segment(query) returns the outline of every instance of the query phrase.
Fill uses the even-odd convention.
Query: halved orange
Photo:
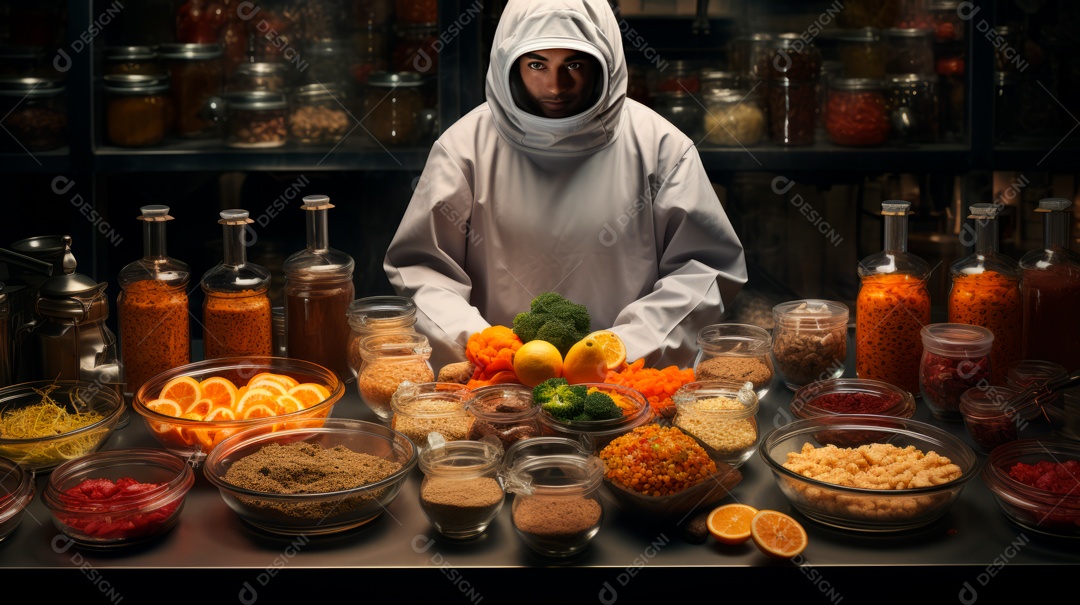
[[[183,417],[196,416],[198,420],[203,420],[206,415],[214,408],[214,404],[210,399],[202,398],[189,405],[184,411]]]
[[[287,390],[299,384],[299,382],[293,378],[287,375],[265,372],[254,375],[247,383],[250,386],[257,381],[265,378],[273,380],[278,383]]]
[[[591,338],[601,346],[606,364],[608,370],[618,370],[625,364],[626,358],[626,350],[625,345],[619,336],[610,330],[599,330],[593,332],[586,337]]]
[[[296,412],[305,408],[304,404],[297,398],[287,394],[286,394],[278,397],[278,407],[280,414],[286,414]]]
[[[751,536],[755,544],[766,554],[776,558],[789,559],[801,554],[808,544],[808,535],[800,523],[790,516],[780,512],[771,510],[760,510],[751,521]]]
[[[200,383],[195,379],[189,376],[181,376],[168,381],[159,395],[159,398],[165,398],[175,400],[182,408],[186,408],[191,404],[203,397]]]
[[[237,418],[246,418],[245,414],[248,408],[257,405],[262,405],[272,410],[276,410],[278,406],[277,399],[278,395],[269,390],[261,388],[253,388],[248,390],[239,398],[236,408],[233,410]]]
[[[183,415],[184,409],[175,400],[164,398],[159,398],[146,403],[146,408],[157,413],[178,418]]]
[[[201,382],[200,386],[202,390],[202,397],[211,400],[214,407],[222,407],[233,408],[239,398],[237,386],[226,378],[220,377],[211,377]]]
[[[325,400],[330,397],[329,389],[320,384],[314,383],[304,383],[292,388],[288,390],[288,395],[293,396],[301,402],[303,408],[311,407]]]
[[[759,511],[755,508],[744,504],[736,503],[729,503],[716,508],[707,516],[707,527],[712,536],[722,543],[732,545],[742,544],[751,538],[751,521]]]
[[[257,403],[250,406],[246,407],[239,417],[245,420],[260,418],[274,417],[278,415],[275,409],[261,403]]]

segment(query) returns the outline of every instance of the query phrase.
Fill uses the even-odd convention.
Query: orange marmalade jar
[[[858,377],[883,381],[913,393],[919,393],[919,367],[922,353],[921,328],[930,323],[931,311],[930,298],[926,283],[931,268],[922,259],[907,252],[907,215],[911,203],[903,201],[887,201],[882,203],[882,215],[885,221],[885,249],[861,261],[858,269],[861,285],[856,304],[856,372]]]

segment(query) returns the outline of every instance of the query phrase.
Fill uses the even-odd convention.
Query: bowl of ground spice
[[[1026,530],[1055,537],[1080,538],[1080,443],[1060,438],[1022,439],[1009,442],[994,448],[982,470],[982,479],[993,493],[1000,508],[1008,519]]]
[[[694,362],[694,374],[697,381],[725,380],[741,383],[749,381],[753,383],[759,399],[763,398],[770,388],[774,374],[772,352],[772,338],[769,332],[757,326],[746,324],[714,324],[702,328],[697,335],[698,352]]]
[[[350,419],[300,420],[290,429],[269,433],[254,429],[230,436],[213,449],[205,461],[204,474],[217,487],[228,506],[247,524],[265,532],[281,535],[320,535],[342,532],[370,523],[386,511],[397,496],[408,474],[417,465],[418,453],[416,446],[404,434],[377,423]]]
[[[916,403],[912,394],[886,382],[859,378],[838,378],[813,382],[797,389],[790,405],[791,414],[797,419],[818,418],[851,414],[908,418],[914,415]],[[874,440],[876,434],[862,435],[849,431],[831,433],[824,431],[815,436],[820,442],[843,446]]]
[[[123,401],[115,391],[90,381],[29,381],[0,389],[0,455],[38,473],[48,471],[65,462],[96,451],[102,446],[116,428],[124,408]]]

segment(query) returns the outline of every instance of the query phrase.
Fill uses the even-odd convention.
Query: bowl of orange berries
[[[256,429],[268,433],[293,428],[300,420],[310,427],[310,420],[330,417],[333,406],[343,397],[344,387],[339,377],[332,371],[320,365],[298,359],[253,356],[249,357],[221,358],[192,363],[166,371],[145,382],[134,395],[133,408],[144,420],[150,433],[169,451],[186,456],[203,456],[224,439],[243,430]]]

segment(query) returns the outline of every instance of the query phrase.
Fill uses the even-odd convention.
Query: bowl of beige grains
[[[269,533],[281,535],[320,535],[342,532],[367,524],[381,515],[395,499],[410,471],[418,464],[418,450],[412,441],[399,432],[377,423],[350,419],[314,419],[297,423],[292,429],[267,434],[263,431],[249,430],[230,436],[211,451],[204,464],[204,474],[219,490],[227,505],[248,525]]]
[[[759,401],[769,391],[774,375],[774,361],[772,355],[772,338],[770,333],[761,327],[748,324],[714,324],[702,328],[698,333],[697,339],[698,351],[693,365],[695,381],[727,381],[739,383],[752,382]]]

